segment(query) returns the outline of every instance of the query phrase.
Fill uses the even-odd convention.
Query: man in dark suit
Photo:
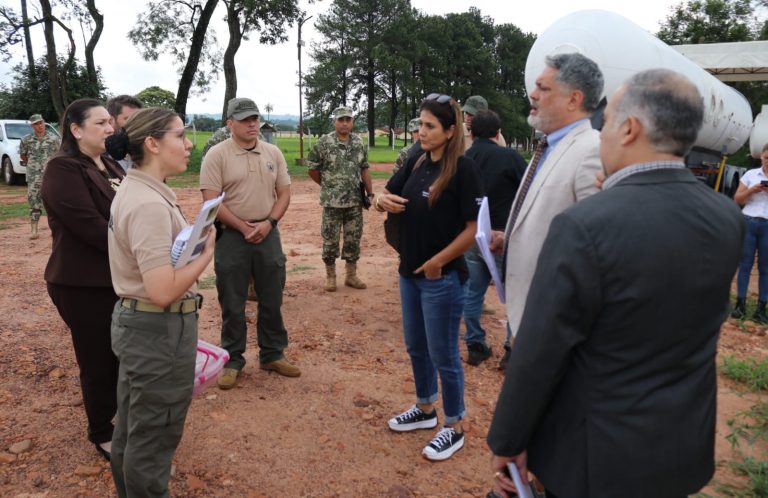
[[[466,156],[474,160],[478,167],[481,177],[484,195],[488,198],[491,226],[493,230],[503,231],[510,213],[511,207],[526,168],[526,161],[513,149],[499,146],[495,140],[500,134],[500,118],[494,111],[478,111],[473,117],[471,133],[473,145],[465,152]],[[468,352],[467,361],[470,365],[477,366],[492,355],[492,351],[486,340],[486,334],[480,322],[485,295],[492,277],[479,249],[475,244],[465,255],[469,273],[468,285],[463,314],[466,327],[465,340]],[[503,255],[499,254],[496,258],[496,267],[501,269]]]
[[[597,498],[634,497],[676,498],[697,492],[713,477],[716,404],[715,356],[720,327],[727,314],[730,286],[739,258],[744,229],[737,205],[698,182],[685,168],[683,160],[696,138],[703,116],[702,99],[695,86],[679,73],[659,69],[637,73],[615,92],[606,109],[600,149],[606,175],[603,191],[572,206],[554,219],[542,249],[487,440],[493,453],[492,464],[496,492],[502,494],[515,489],[505,466],[513,461],[525,477],[529,468],[547,488],[548,496]]]

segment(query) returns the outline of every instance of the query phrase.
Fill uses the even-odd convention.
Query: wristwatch
[[[267,219],[270,223],[272,227],[273,228],[275,228],[277,226],[278,222],[278,220],[270,216]]]

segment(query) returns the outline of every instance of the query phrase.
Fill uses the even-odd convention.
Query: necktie
[[[537,145],[530,165],[527,171],[514,205],[511,218],[509,224],[509,231],[507,237],[508,238],[515,224],[521,208],[527,194],[529,190],[537,170],[540,161],[544,151],[547,146],[546,136],[542,138]]]
[[[542,137],[536,148],[531,162],[529,166],[513,207],[512,214],[505,233],[503,253],[501,277],[504,281],[506,276],[507,254],[507,247],[510,235],[514,227],[521,208],[536,173],[540,161],[544,151],[547,146],[547,142],[546,137]]]

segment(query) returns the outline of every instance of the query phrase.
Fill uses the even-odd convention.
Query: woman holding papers
[[[438,418],[433,404],[438,398],[438,373],[441,381],[445,417],[444,425],[421,453],[430,460],[446,460],[464,445],[461,421],[466,415],[464,400],[464,378],[459,351],[459,325],[462,313],[468,270],[462,254],[473,245],[481,190],[479,176],[474,163],[464,156],[463,129],[460,107],[449,95],[431,94],[421,104],[419,137],[424,156],[411,158],[389,181],[384,192],[375,201],[376,210],[401,213],[400,242],[400,288],[405,344],[411,359],[416,391],[416,405],[388,421],[390,429],[397,431],[435,428]]]
[[[111,155],[118,159],[129,153],[134,163],[112,205],[109,235],[109,257],[114,287],[120,299],[115,305],[112,317],[112,347],[121,362],[117,389],[118,413],[112,448],[112,470],[118,496],[167,497],[172,457],[180,440],[193,389],[197,339],[197,312],[198,306],[196,280],[212,259],[215,236],[208,236],[202,253],[186,265],[176,268],[171,264],[171,250],[175,237],[187,224],[176,202],[176,195],[165,183],[165,178],[186,171],[192,144],[186,137],[183,122],[177,114],[168,109],[148,108],[136,112],[127,121],[123,130],[111,138],[107,146]]]
[[[98,100],[80,99],[69,104],[62,118],[62,142],[60,150],[48,162],[44,173],[41,193],[52,236],[52,250],[44,275],[50,297],[70,331],[78,366],[84,406],[88,421],[88,438],[105,458],[109,458],[113,429],[112,421],[117,407],[115,391],[118,373],[118,361],[111,349],[110,338],[111,311],[117,298],[112,286],[107,250],[107,236],[110,206],[124,173],[121,167],[105,153],[105,139],[113,132],[108,112]]]

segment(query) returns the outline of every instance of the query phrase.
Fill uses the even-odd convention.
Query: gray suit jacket
[[[571,205],[597,192],[595,185],[596,173],[602,168],[599,153],[599,132],[593,129],[588,121],[570,131],[549,154],[537,173],[521,207],[515,226],[511,231],[508,221],[505,233],[506,268],[505,283],[507,315],[512,333],[516,335],[526,302],[529,289],[541,247],[553,218]]]
[[[714,439],[716,408],[716,379],[715,356],[720,327],[727,314],[730,286],[739,259],[744,232],[743,218],[734,202],[699,183],[687,170],[667,169],[636,174],[566,210],[554,219],[541,253],[488,436],[488,444],[495,454],[513,456],[527,449],[529,467],[555,495],[570,498],[677,497],[694,493],[708,482],[714,471]]]

